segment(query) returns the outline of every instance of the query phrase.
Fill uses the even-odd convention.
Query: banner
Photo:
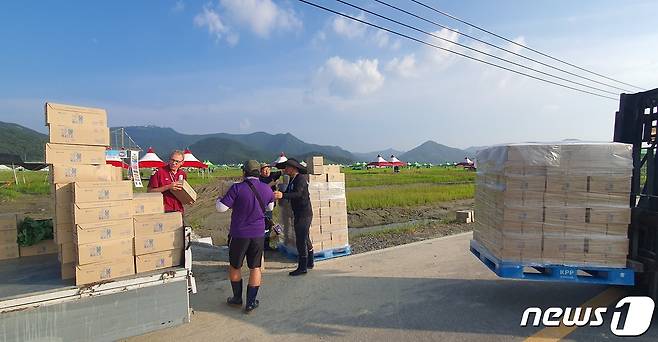
[[[130,168],[132,171],[132,176],[135,187],[139,188],[143,187],[141,180],[141,176],[139,170],[139,151],[130,150]]]

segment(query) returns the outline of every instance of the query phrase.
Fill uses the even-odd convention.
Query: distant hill
[[[0,122],[0,153],[5,153],[18,155],[23,161],[36,162],[44,161],[44,149],[45,144],[48,139],[46,135],[20,125],[12,123]]]
[[[470,147],[469,147],[464,150],[470,158],[474,158],[477,152],[490,146],[472,146]]]
[[[446,146],[430,140],[411,150],[399,156],[399,159],[406,162],[427,162],[435,164],[449,162],[458,162],[463,161],[467,153],[463,150]]]
[[[217,163],[237,164],[249,159],[255,159],[261,161],[267,161],[272,158],[270,154],[265,152],[250,148],[238,142],[232,140],[214,137],[213,137],[200,140],[189,146],[197,158],[204,160],[210,160]]]
[[[358,153],[352,152],[352,153],[358,161],[363,162],[370,162],[376,159],[377,155],[381,155],[384,159],[388,160],[392,154],[398,157],[404,153],[404,151],[394,150],[396,149],[389,148],[389,149],[364,153]]]
[[[249,158],[257,158],[261,161],[273,160],[277,155],[283,151],[289,156],[293,156],[301,159],[311,154],[321,154],[329,161],[340,163],[351,163],[357,159],[351,153],[337,146],[329,146],[306,143],[289,133],[272,135],[264,132],[259,132],[248,134],[239,134],[219,133],[199,135],[192,135],[180,133],[170,128],[151,126],[131,126],[124,128],[126,133],[130,136],[144,149],[150,146],[155,148],[157,154],[166,154],[174,149],[190,148],[197,158],[210,160],[214,163],[230,163],[232,159],[242,156]],[[215,151],[215,149],[228,149],[236,148],[236,151]],[[226,141],[232,141],[238,143],[227,145]],[[252,153],[254,157],[247,157],[246,152]],[[227,159],[214,159],[216,158],[229,158]],[[218,139],[207,140],[210,138]]]

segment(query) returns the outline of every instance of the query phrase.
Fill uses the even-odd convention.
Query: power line
[[[514,55],[539,64],[543,66],[551,68],[573,76],[575,76],[595,83],[626,92],[630,92],[629,90],[613,85],[595,80],[591,78],[574,73],[569,71],[543,62],[538,60],[513,51],[488,42],[444,25],[403,9],[380,0],[373,0],[376,2],[389,7],[406,14],[452,32],[471,39],[494,48]]]
[[[537,80],[569,89],[583,93],[616,101],[618,101],[617,98],[604,95],[573,87],[539,77],[515,70],[490,62],[455,51],[441,47],[436,45],[402,33],[381,26],[337,11],[306,0],[297,0],[301,2],[323,10],[361,23],[366,25],[371,26],[390,33],[419,43],[425,45],[441,50],[469,59],[521,75]]]
[[[482,51],[464,44],[459,43],[434,34],[432,33],[384,16],[361,7],[342,0],[334,0],[336,1],[380,18],[397,24],[416,31],[450,43],[461,47],[504,62],[547,76],[551,77],[574,84],[587,88],[599,91],[605,93],[618,96],[620,94],[608,90],[592,86],[548,73],[504,58]]]
[[[641,90],[646,90],[645,88],[639,87],[598,73],[578,66],[558,58],[552,56],[514,41],[478,26],[456,17],[450,14],[416,0],[409,0],[415,3],[433,11],[476,29],[489,34],[513,44],[531,51],[548,58],[570,66],[580,70],[603,78]]]

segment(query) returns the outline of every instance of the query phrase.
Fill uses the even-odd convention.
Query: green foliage
[[[31,246],[43,240],[53,239],[53,225],[52,220],[35,220],[27,216],[19,225],[18,238],[18,244],[24,247]]]
[[[467,171],[462,168],[458,168],[450,167],[446,168],[442,167],[435,167],[431,168],[411,169],[403,168],[400,173],[393,173],[392,169],[351,170],[343,167],[343,171],[346,175],[346,186],[349,188],[385,185],[419,184],[422,183],[435,184],[440,183],[444,184],[465,183],[474,182],[476,174],[471,171]]]
[[[17,171],[16,176],[18,183],[17,185],[12,171],[0,171],[0,201],[10,201],[19,198],[22,194],[47,195],[50,193],[50,184],[48,180],[48,172],[36,171]]]
[[[48,137],[46,135],[13,123],[0,122],[0,141],[2,142],[0,145],[0,153],[16,154],[25,161],[44,161],[44,147]]]
[[[348,210],[352,210],[395,207],[419,206],[470,198],[474,196],[475,184],[469,184],[440,185],[424,184],[412,184],[410,185],[397,185],[369,188],[347,189],[347,202]]]

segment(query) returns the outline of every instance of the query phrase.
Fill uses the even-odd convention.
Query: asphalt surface
[[[294,278],[287,276],[287,270],[269,269],[264,275],[264,283],[259,293],[260,307],[249,316],[224,304],[231,291],[227,280],[219,280],[205,285],[199,293],[191,296],[191,304],[195,311],[189,324],[134,338],[130,341],[199,341],[220,340],[243,341],[376,341],[412,340],[417,341],[520,341],[537,334],[580,341],[620,340],[610,332],[611,315],[605,315],[605,323],[600,327],[584,327],[573,330],[556,328],[523,327],[519,325],[524,310],[529,307],[577,307],[591,300],[592,306],[609,306],[611,314],[618,299],[631,293],[629,289],[594,285],[521,281],[500,279],[469,253],[470,232],[321,262],[306,276]],[[658,341],[658,320],[654,317],[651,329],[643,335],[626,341]]]

